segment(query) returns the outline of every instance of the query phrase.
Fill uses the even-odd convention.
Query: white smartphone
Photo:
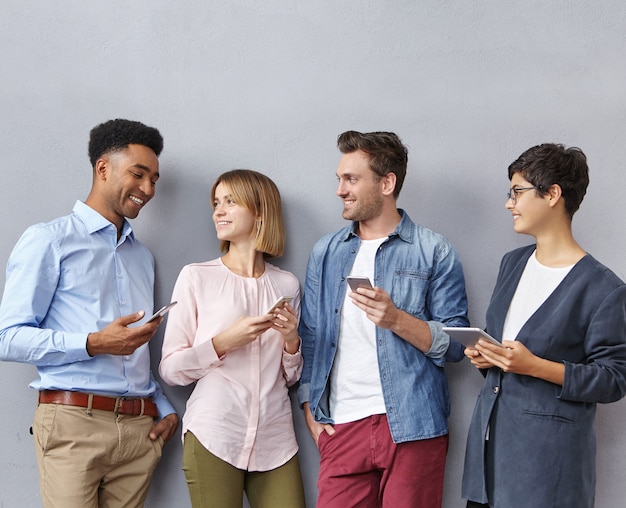
[[[146,322],[147,323],[151,322],[157,318],[162,316],[166,314],[171,308],[177,304],[177,300],[172,302],[162,307],[151,316]]]
[[[497,346],[504,347],[502,344],[483,330],[479,328],[469,327],[447,327],[443,326],[443,331],[449,335],[453,339],[469,348],[474,348],[478,340],[481,339],[485,340]]]
[[[348,276],[347,281],[352,291],[355,292],[358,287],[373,288],[372,283],[368,277],[360,276]]]
[[[278,299],[270,308],[267,312],[269,314],[282,307],[286,303],[290,303],[293,299],[293,297],[283,296],[282,296],[278,298]]]

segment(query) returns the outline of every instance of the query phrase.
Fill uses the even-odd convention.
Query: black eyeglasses
[[[534,186],[529,186],[531,187],[519,187],[511,188],[509,192],[507,194],[507,199],[512,200],[513,204],[516,204],[519,193],[520,194],[525,191],[533,189],[537,189],[538,191],[538,187]]]

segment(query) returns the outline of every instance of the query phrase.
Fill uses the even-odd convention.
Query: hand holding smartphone
[[[354,293],[358,287],[362,287],[370,289],[374,287],[368,277],[360,276],[348,276],[347,281],[350,288]]]
[[[177,300],[172,302],[162,307],[151,316],[146,322],[147,323],[151,322],[159,317],[164,316],[171,308],[177,304]]]
[[[285,303],[290,303],[293,299],[293,297],[281,296],[270,308],[267,312],[267,314],[269,314],[273,313],[280,308],[282,308]]]

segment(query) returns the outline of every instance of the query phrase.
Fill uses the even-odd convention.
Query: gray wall
[[[542,141],[578,145],[589,155],[592,185],[574,222],[577,238],[586,249],[625,279],[626,224],[623,219],[626,106],[626,8],[623,1],[525,1],[357,0],[306,2],[276,0],[91,2],[72,0],[61,2],[4,0],[0,5],[0,64],[2,71],[0,130],[1,267],[5,265],[13,244],[28,225],[69,213],[76,198],[85,199],[92,180],[86,149],[89,128],[114,116],[137,119],[158,127],[166,138],[157,196],[132,225],[157,258],[157,306],[167,302],[179,270],[185,264],[218,256],[207,193],[216,174],[238,166],[261,170],[275,179],[283,194],[288,231],[288,252],[277,264],[294,272],[302,282],[308,254],[316,238],[343,225],[334,174],[339,157],[334,140],[343,130],[394,130],[410,148],[409,174],[399,202],[415,220],[446,235],[459,250],[466,272],[472,324],[481,326],[502,253],[530,241],[514,234],[504,203],[508,185],[506,167],[521,151]],[[32,366],[3,363],[0,367],[0,507],[39,506],[36,465],[29,430],[36,396],[27,386],[36,374]],[[599,437],[597,507],[621,506],[626,495],[626,435],[619,429],[626,416],[625,401],[598,408],[597,432]],[[453,403],[444,506],[461,508],[460,486],[466,429],[482,378],[467,362],[448,366]],[[187,507],[189,498],[180,468],[181,446],[177,438],[166,449],[149,496],[148,507]],[[309,505],[314,506],[318,457],[299,411],[294,411]],[[189,389],[165,387],[178,410],[183,412]],[[159,361],[162,329],[152,342],[154,367]]]

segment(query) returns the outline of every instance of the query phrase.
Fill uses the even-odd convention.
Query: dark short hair
[[[560,186],[565,203],[566,210],[571,218],[578,209],[585,195],[589,182],[589,172],[586,157],[582,150],[576,147],[567,148],[561,144],[546,143],[535,146],[522,153],[508,168],[509,180],[518,172],[522,177],[532,184],[540,195],[546,195],[551,185],[556,184]]]
[[[397,200],[406,175],[408,159],[408,151],[398,136],[392,132],[380,132],[362,133],[355,131],[346,131],[338,136],[337,144],[340,151],[345,154],[361,150],[370,157],[370,167],[380,178],[392,172],[396,175],[396,185],[394,191],[394,196]]]
[[[123,150],[131,144],[136,144],[145,146],[153,150],[158,158],[163,148],[163,138],[157,129],[152,127],[147,126],[140,122],[122,119],[114,119],[102,123],[91,129],[89,139],[88,154],[93,168],[95,164],[102,155]]]

